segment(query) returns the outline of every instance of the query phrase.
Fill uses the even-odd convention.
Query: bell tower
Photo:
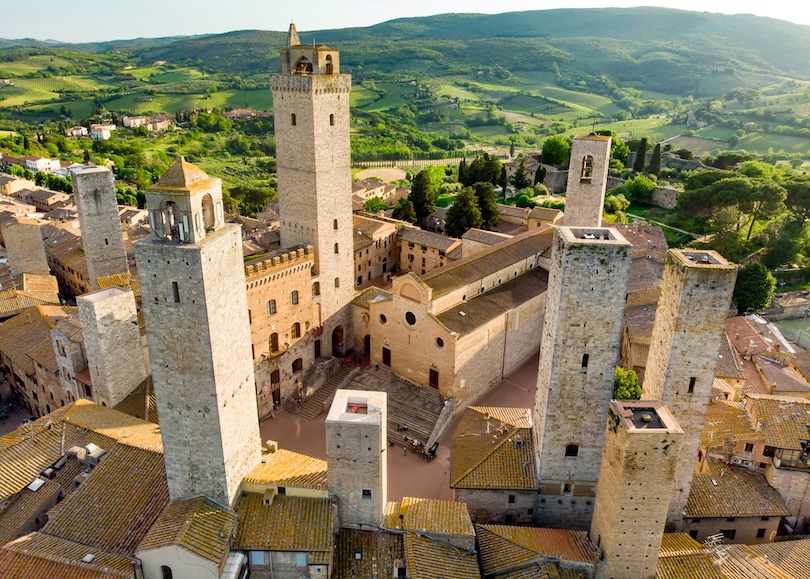
[[[229,508],[235,503],[243,477],[260,461],[260,442],[240,226],[223,222],[221,180],[212,178],[180,157],[157,184],[146,190],[152,235],[137,242],[135,246],[154,387],[160,422],[170,497],[172,501],[203,495]]]
[[[312,245],[316,248],[313,282],[318,281],[320,290],[316,305],[320,310],[320,324],[330,333],[350,324],[349,305],[353,295],[353,233],[352,229],[349,95],[351,88],[351,76],[340,73],[339,52],[322,45],[301,44],[295,26],[291,24],[288,36],[288,46],[281,51],[281,73],[270,76],[270,84],[273,95],[277,158],[281,242],[284,247]],[[342,343],[351,343],[350,335],[332,340],[333,354],[341,352]]]

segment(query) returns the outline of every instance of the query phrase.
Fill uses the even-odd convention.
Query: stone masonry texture
[[[75,201],[80,223],[82,238],[82,244],[85,255],[91,289],[99,289],[96,278],[129,273],[128,261],[124,245],[112,172],[104,167],[84,167],[71,171]]]
[[[242,479],[260,460],[260,442],[240,230],[239,225],[224,225],[195,244],[182,244],[149,237],[135,243],[154,386],[160,420],[171,501],[204,495],[227,507],[234,504]]]
[[[43,241],[39,224],[35,221],[27,218],[15,217],[2,227],[2,231],[4,244],[6,248],[12,277],[25,273],[43,275],[50,275],[50,270],[48,264]]]
[[[678,529],[688,497],[713,384],[721,336],[725,327],[727,313],[736,279],[736,268],[715,252],[671,249],[667,255],[661,293],[655,317],[642,394],[642,400],[660,400],[665,403],[685,432],[668,518],[669,529]]]
[[[534,431],[540,489],[537,517],[539,525],[587,530],[589,526],[601,458],[605,424],[613,389],[615,367],[618,361],[622,317],[631,260],[631,246],[616,230],[557,227],[554,237],[540,356],[534,414]],[[576,445],[576,456],[566,456],[567,445]]]
[[[611,138],[597,135],[583,135],[573,138],[569,169],[569,174],[566,192],[566,203],[563,221],[564,226],[579,227],[600,227],[605,196],[610,154]],[[589,176],[584,173],[582,161],[589,155],[592,159],[592,169]]]

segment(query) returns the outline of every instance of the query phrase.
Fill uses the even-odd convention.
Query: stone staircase
[[[378,368],[371,366],[354,378],[348,388],[371,391],[385,391],[388,395],[388,441],[400,446],[405,446],[405,438],[414,439],[426,445],[433,432],[442,410],[444,401],[436,389],[416,386],[397,377],[389,368],[382,366]],[[398,425],[407,424],[407,431],[398,430]]]
[[[345,365],[329,378],[319,389],[300,405],[296,404],[299,410],[296,414],[307,420],[312,420],[319,416],[324,410],[324,405],[329,398],[337,389],[344,380],[348,377],[351,372],[352,368],[347,365]]]
[[[292,414],[297,415],[301,412],[305,403],[297,404],[295,400],[295,395],[288,397],[283,403],[282,408],[286,411]],[[318,367],[318,362],[324,360],[323,358],[318,358],[315,364],[311,365],[310,367],[300,380],[302,389],[305,389]]]

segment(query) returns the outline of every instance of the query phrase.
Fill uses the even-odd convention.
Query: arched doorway
[[[333,330],[332,335],[332,355],[335,356],[339,355],[341,356],[345,354],[344,343],[344,329],[342,325],[339,325]]]
[[[364,353],[369,354],[370,354],[371,350],[371,336],[367,334],[364,338]]]
[[[205,194],[202,199],[203,226],[205,231],[208,231],[213,229],[215,225],[215,212],[212,198],[210,194]]]
[[[314,356],[316,359],[321,357],[321,340],[319,339],[314,341]]]

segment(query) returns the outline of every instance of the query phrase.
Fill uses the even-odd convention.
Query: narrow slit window
[[[178,282],[172,282],[172,285],[173,299],[175,303],[180,303],[179,287]]]
[[[583,353],[581,366],[582,372],[586,372],[588,367],[589,359],[589,354],[584,354]]]
[[[334,114],[330,114],[329,121],[330,121],[330,125],[333,126],[335,125],[335,116]]]
[[[297,124],[296,114],[292,113],[294,114],[291,114],[291,124],[292,126],[296,126]]]
[[[693,393],[696,381],[696,377],[690,377],[690,379],[688,389],[688,393]]]

